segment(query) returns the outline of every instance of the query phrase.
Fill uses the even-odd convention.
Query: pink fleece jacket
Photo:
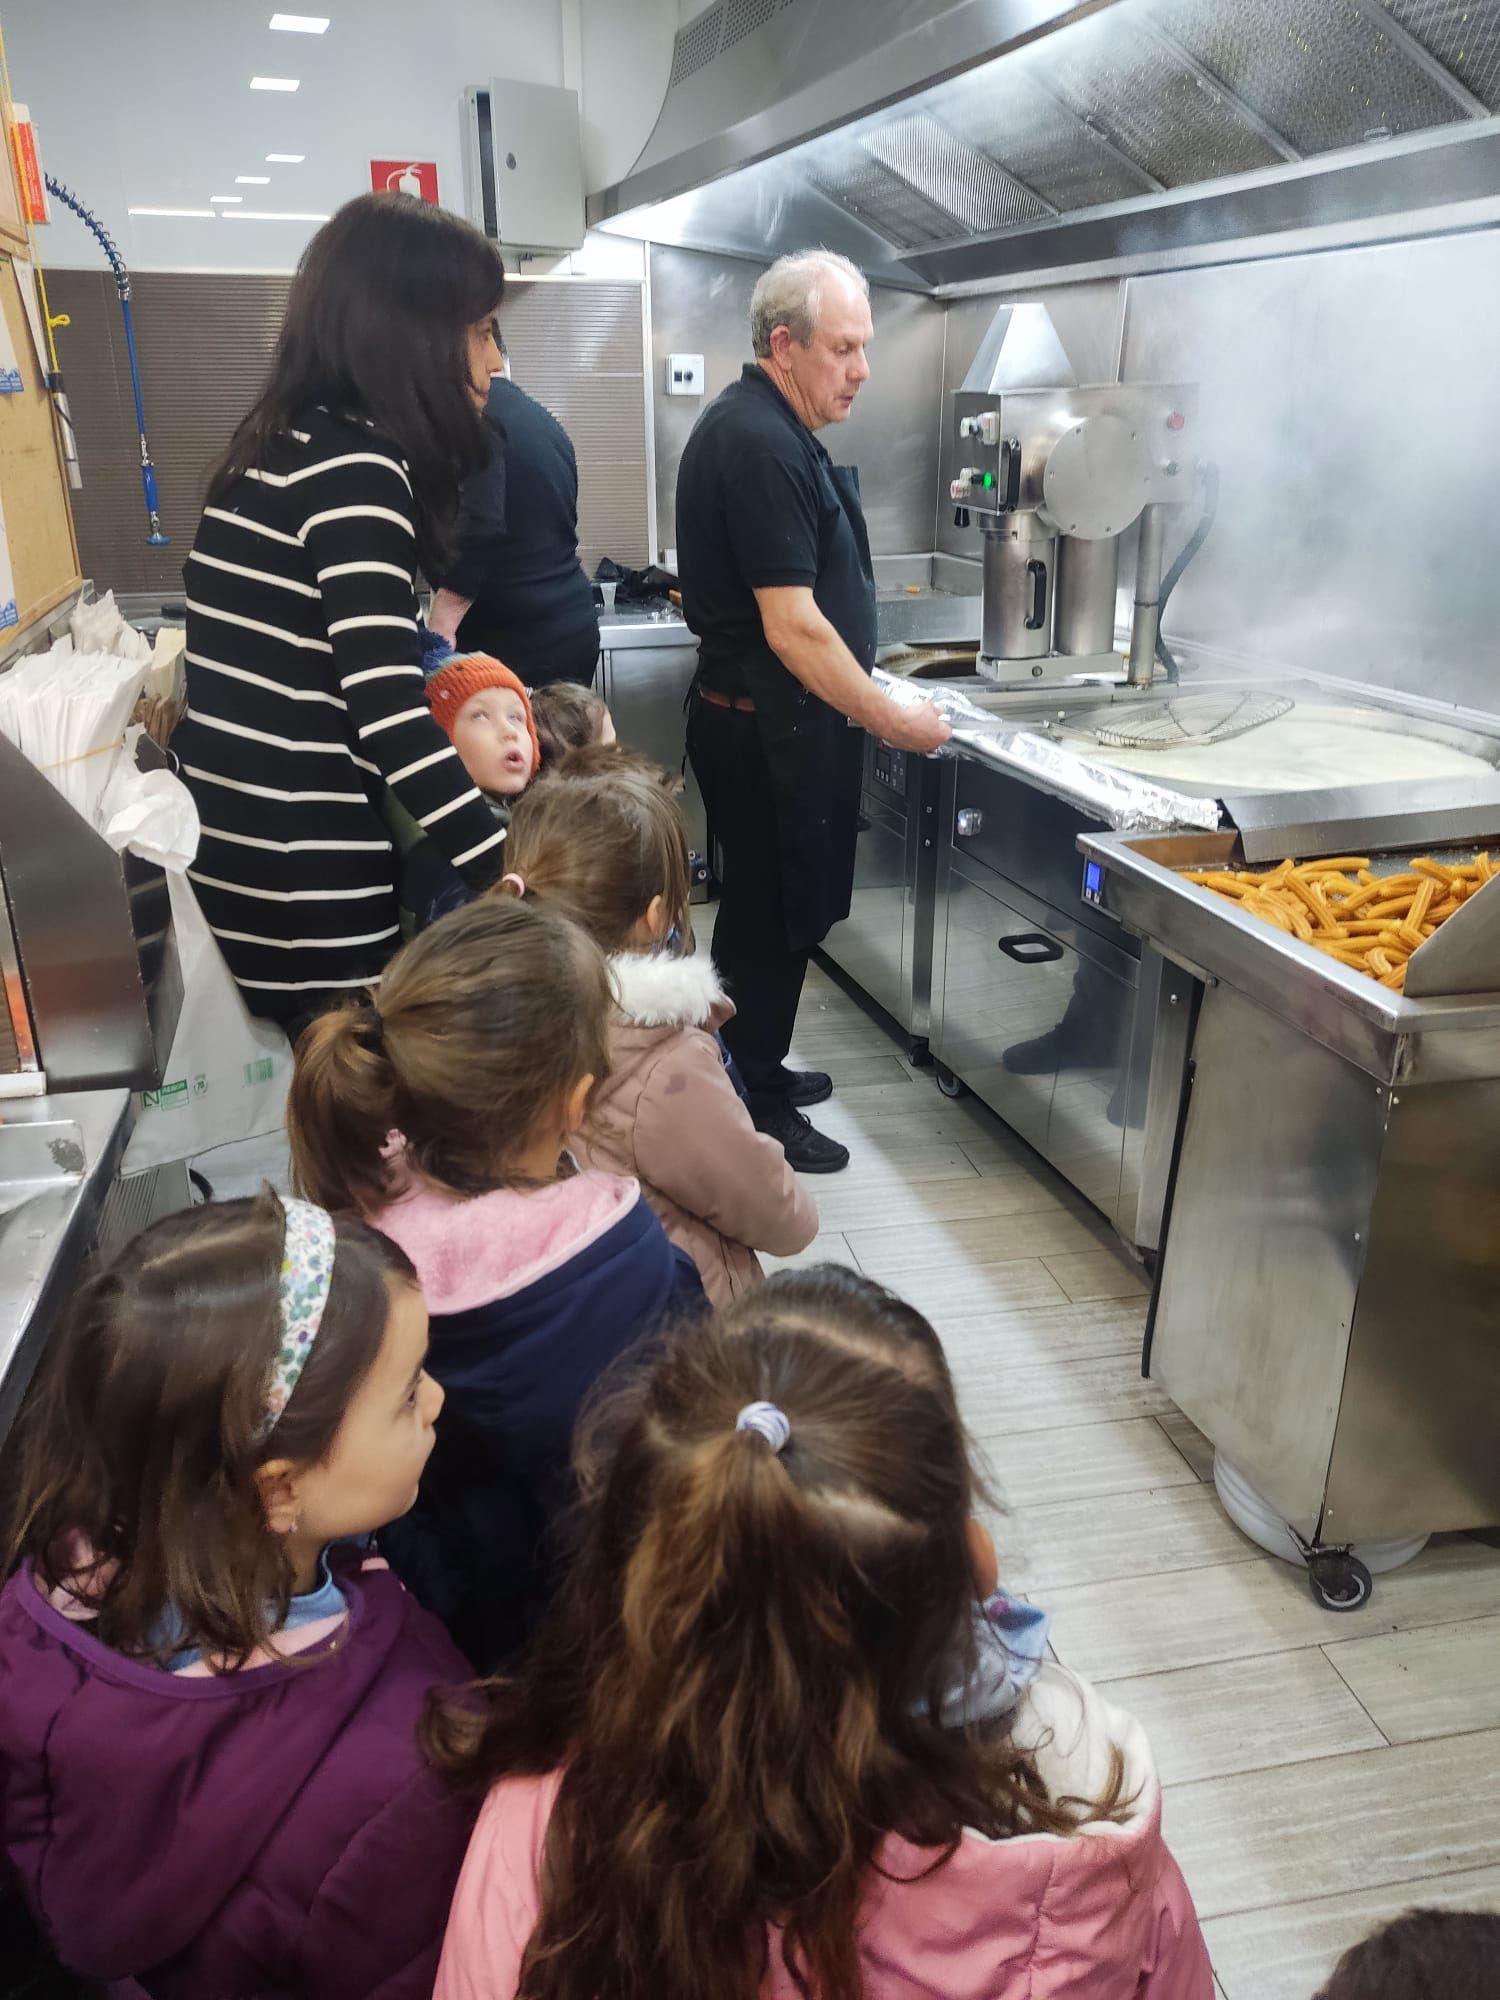
[[[818,1231],[817,1206],[788,1163],[779,1143],[757,1131],[728,1077],[715,1031],[734,1014],[706,953],[686,958],[622,953],[609,960],[619,1002],[609,1029],[610,1070],[595,1094],[583,1131],[572,1140],[580,1164],[636,1178],[672,1242],[692,1257],[711,1303],[720,1306],[742,1292],[762,1274],[756,1251],[787,1257],[808,1246]]]
[[[1162,1837],[1160,1786],[1141,1726],[1065,1670],[1049,1663],[1029,1689],[1016,1720],[1016,1739],[1030,1746],[1053,1796],[1097,1796],[1107,1784],[1112,1746],[1123,1755],[1129,1809],[1123,1822],[1091,1824],[1069,1838],[1038,1834],[998,1842],[968,1833],[950,1860],[929,1874],[931,1855],[892,1835],[870,1877],[860,1935],[867,2000],[1188,2000],[1214,2000],[1208,1955],[1185,1882]],[[522,1957],[537,1917],[539,1860],[561,1775],[503,1781],[491,1792],[480,1815],[454,1898],[434,2000],[514,2000]],[[774,1942],[763,2000],[795,2000],[796,1990]]]

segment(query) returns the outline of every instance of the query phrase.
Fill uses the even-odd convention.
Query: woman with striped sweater
[[[379,194],[351,201],[313,238],[296,275],[267,385],[212,476],[199,532],[186,565],[188,714],[172,742],[202,817],[202,840],[190,879],[250,1010],[296,1031],[322,1005],[375,982],[400,941],[395,857],[380,805],[386,787],[476,891],[503,873],[503,832],[425,703],[415,579],[446,558],[463,480],[486,464],[492,441],[483,419],[491,371],[500,365],[493,321],[505,283],[499,251],[468,223],[402,195]]]

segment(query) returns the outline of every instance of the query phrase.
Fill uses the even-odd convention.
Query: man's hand
[[[897,749],[924,754],[934,751],[949,740],[952,734],[950,726],[931,703],[924,702],[918,706],[911,707],[890,703],[894,722],[881,728],[879,732],[883,741]]]
[[[872,683],[817,605],[810,586],[756,586],[754,590],[767,643],[785,666],[811,692],[872,734],[896,747],[919,752],[935,750],[951,736],[951,730],[928,702],[909,709],[895,703]]]

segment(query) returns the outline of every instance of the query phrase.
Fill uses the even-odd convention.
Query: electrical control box
[[[462,116],[466,207],[469,217],[505,249],[564,252],[579,249],[585,237],[583,169],[578,95],[573,91],[497,77],[465,91]]]

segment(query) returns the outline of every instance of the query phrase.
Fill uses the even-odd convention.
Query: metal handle
[[[1032,610],[1024,622],[1027,630],[1036,631],[1044,627],[1047,604],[1047,564],[1039,559],[1032,559],[1027,562],[1026,569],[1032,585]]]
[[[956,831],[959,837],[969,838],[981,832],[983,823],[983,815],[980,809],[969,807],[959,809],[956,820]]]
[[[997,940],[998,948],[1015,962],[1022,965],[1033,965],[1059,960],[1065,955],[1063,947],[1047,935],[1039,932],[1006,935]]]

